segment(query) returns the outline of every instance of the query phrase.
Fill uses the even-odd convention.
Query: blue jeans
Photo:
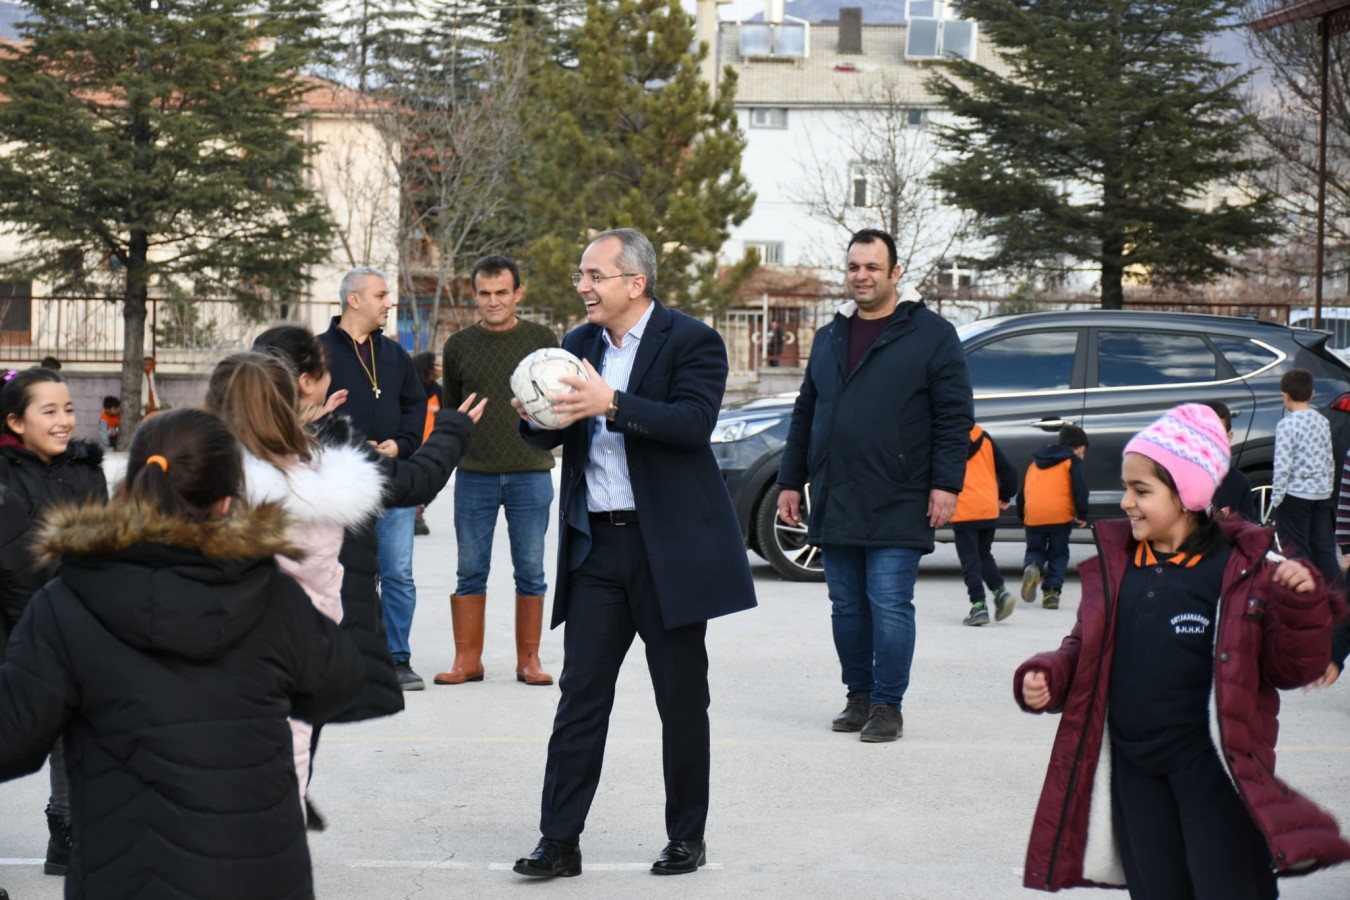
[[[905,548],[864,547],[828,544],[823,547],[823,560],[829,596],[832,604],[832,625],[834,639],[848,695],[869,695],[872,704],[887,704],[899,709],[908,685],[915,641],[915,613],[912,600],[922,551]]]
[[[456,595],[485,595],[499,508],[505,509],[513,567],[516,594],[522,596],[544,596],[547,591],[544,568],[544,543],[554,494],[551,475],[549,471],[494,474],[467,472],[461,469],[455,473],[454,514],[458,553]]]
[[[384,627],[391,655],[395,662],[407,662],[410,658],[409,636],[416,603],[416,590],[412,571],[415,507],[386,509],[375,525],[375,533],[378,544],[378,564]]]
[[[1026,549],[1023,566],[1036,563],[1042,574],[1044,588],[1062,589],[1070,553],[1069,546],[1072,524],[1048,526],[1026,526]]]

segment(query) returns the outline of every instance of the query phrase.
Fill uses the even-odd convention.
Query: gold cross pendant
[[[381,389],[377,387],[373,387],[373,393],[376,399],[379,399],[381,396]]]

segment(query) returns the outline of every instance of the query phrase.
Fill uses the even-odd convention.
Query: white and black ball
[[[545,348],[532,352],[520,361],[509,380],[512,392],[532,421],[542,429],[553,430],[561,429],[560,417],[554,410],[551,397],[556,394],[575,392],[574,388],[561,382],[562,376],[590,380],[580,359],[568,351],[560,348]]]

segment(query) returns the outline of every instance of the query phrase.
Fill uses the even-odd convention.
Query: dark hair
[[[209,517],[211,507],[223,498],[240,496],[242,484],[242,465],[238,443],[227,425],[212,413],[197,408],[182,408],[167,411],[146,419],[135,433],[130,446],[124,492],[126,499],[147,503],[165,515],[199,521]],[[152,456],[163,457],[165,464],[146,462]]]
[[[293,325],[283,325],[271,328],[258,335],[251,348],[255,353],[264,353],[280,358],[298,375],[303,374],[317,380],[329,370],[323,343],[307,328]]]
[[[1183,510],[1183,514],[1194,515],[1196,526],[1176,549],[1183,553],[1205,556],[1228,545],[1228,541],[1218,521],[1206,511],[1191,511]],[[1145,457],[1151,465],[1155,476],[1170,490],[1174,497],[1179,497],[1175,482],[1168,470],[1155,460]]]
[[[50,355],[43,358],[40,363],[40,367],[54,371],[59,371],[62,367],[61,362],[55,357]]]
[[[1296,368],[1285,373],[1282,377],[1280,383],[1280,389],[1295,402],[1308,402],[1313,396],[1314,385],[1313,376],[1308,370]]]
[[[102,405],[105,410],[117,407],[120,407],[121,403],[119,396],[107,395],[102,399]]]
[[[887,248],[889,264],[887,274],[894,270],[898,263],[898,255],[894,238],[887,232],[876,229],[863,229],[853,234],[846,249],[850,250],[856,244],[871,244],[880,240]]]
[[[1200,403],[1206,406],[1213,410],[1222,422],[1226,431],[1232,431],[1232,416],[1230,408],[1222,401],[1218,400],[1205,400]]]
[[[511,258],[498,254],[492,254],[477,260],[471,270],[469,281],[471,287],[476,293],[477,289],[476,279],[479,274],[493,276],[508,270],[512,276],[514,290],[521,286],[521,281],[518,264]]]
[[[41,383],[52,383],[65,384],[64,379],[54,370],[41,367],[31,367],[16,374],[7,381],[0,392],[0,433],[18,437],[9,427],[9,420],[11,416],[21,420],[32,399],[32,386]]]
[[[425,386],[434,382],[433,371],[437,362],[435,353],[430,351],[424,351],[412,356],[412,363],[415,371],[421,383]]]
[[[1084,429],[1077,425],[1068,424],[1061,427],[1058,433],[1057,443],[1074,449],[1089,447],[1089,441]]]
[[[266,353],[242,352],[227,357],[219,363],[209,379],[205,405],[234,430],[240,443],[255,456],[283,470],[291,466],[295,456],[308,461],[318,445],[305,432],[298,418],[296,375],[282,358]]]

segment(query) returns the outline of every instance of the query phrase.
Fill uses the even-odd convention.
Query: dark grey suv
[[[1350,369],[1325,347],[1328,334],[1242,318],[1140,311],[1084,311],[1034,313],[988,318],[959,327],[975,392],[977,419],[1022,472],[1036,448],[1051,441],[1064,423],[1081,424],[1092,442],[1086,459],[1093,519],[1120,515],[1119,461],[1126,440],[1168,408],[1182,402],[1222,400],[1234,411],[1234,466],[1249,475],[1261,514],[1269,491],[1275,427],[1283,413],[1278,381],[1286,370],[1304,367],[1315,376],[1316,401],[1328,402],[1350,388]],[[775,479],[795,395],[786,394],[729,404],[722,410],[712,443],[738,511],[748,547],[766,559],[783,578],[815,581],[823,577],[818,549],[805,543],[805,531],[777,520]],[[1010,530],[1020,527],[1012,514],[1003,522]]]

